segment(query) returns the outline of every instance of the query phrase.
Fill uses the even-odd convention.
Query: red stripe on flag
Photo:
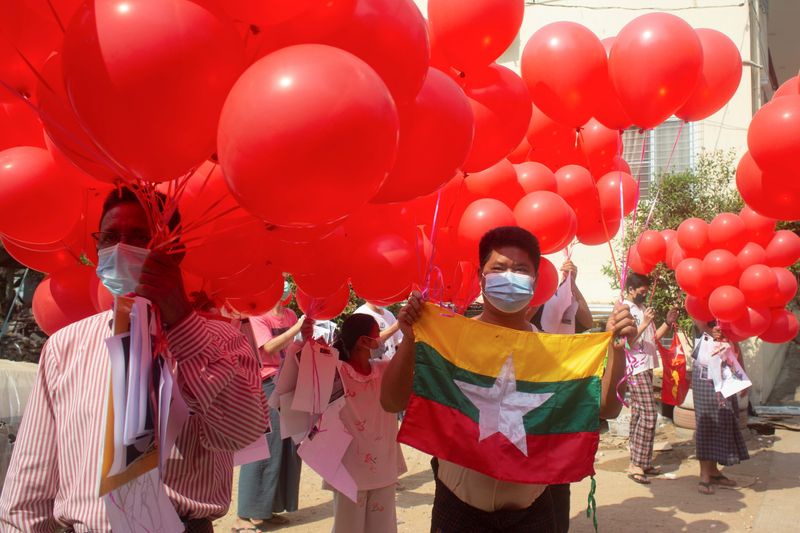
[[[397,440],[424,452],[485,474],[499,480],[521,483],[544,484],[558,484],[576,482],[595,474],[593,464],[599,441],[599,432],[586,432],[527,436],[528,457],[502,434],[497,433],[479,442],[479,427],[468,417],[457,410],[412,394]]]

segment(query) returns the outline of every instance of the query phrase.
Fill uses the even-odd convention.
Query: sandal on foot
[[[290,521],[286,516],[274,514],[269,518],[263,521],[273,525],[286,525],[290,523]]]
[[[711,482],[704,482],[700,481],[698,485],[698,493],[705,495],[713,495],[715,492],[714,484]]]
[[[660,467],[649,467],[651,468],[644,469],[644,473],[648,476],[658,476],[663,474],[663,472]]]
[[[737,482],[721,474],[718,475],[710,476],[711,483],[725,487],[737,487]]]
[[[651,483],[647,476],[643,474],[639,473],[627,473],[627,477],[636,483],[646,485]]]

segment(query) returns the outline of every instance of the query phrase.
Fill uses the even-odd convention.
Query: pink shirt
[[[46,342],[42,353],[36,382],[23,418],[0,501],[0,531],[50,532],[65,524],[78,532],[110,532],[104,503],[97,496],[98,469],[104,431],[102,411],[108,390],[109,360],[105,339],[111,336],[111,311],[86,318],[57,332]],[[246,340],[228,324],[192,314],[166,333],[170,352],[177,364],[177,382],[191,412],[167,461],[164,477],[167,493],[180,516],[192,518],[215,518],[225,515],[230,504],[234,451],[247,446],[266,430],[265,403],[258,378],[257,363]]]
[[[259,350],[262,362],[261,375],[261,379],[263,380],[276,374],[286,354],[285,348],[275,353],[271,354],[266,353],[263,347],[269,340],[284,333],[297,323],[298,319],[296,315],[291,309],[286,308],[282,308],[277,314],[270,311],[262,315],[250,318],[250,324],[252,328],[254,338]]]
[[[346,402],[340,415],[345,428],[353,435],[353,439],[342,461],[349,474],[354,478],[359,491],[381,488],[396,483],[399,474],[407,470],[396,439],[398,428],[397,414],[385,412],[380,405],[380,391],[381,381],[389,360],[370,359],[371,373],[366,376],[359,374],[346,362],[342,364],[342,380],[345,391]]]

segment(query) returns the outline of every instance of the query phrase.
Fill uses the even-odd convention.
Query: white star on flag
[[[512,357],[508,356],[492,387],[483,387],[457,380],[453,381],[463,393],[479,410],[479,442],[496,433],[501,433],[527,457],[527,445],[526,434],[523,422],[523,416],[542,405],[551,397],[554,393],[525,393],[516,391],[516,380]]]

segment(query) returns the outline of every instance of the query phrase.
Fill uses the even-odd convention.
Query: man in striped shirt
[[[168,496],[189,533],[212,532],[211,520],[225,514],[230,504],[234,452],[255,441],[266,429],[266,406],[260,389],[259,370],[247,340],[227,323],[203,319],[193,311],[185,295],[181,273],[175,256],[153,250],[145,260],[135,293],[150,300],[160,311],[171,356],[176,366],[176,380],[191,413],[169,454],[162,476]],[[104,432],[102,412],[108,392],[109,356],[104,340],[112,335],[111,325],[112,313],[108,311],[72,324],[54,334],[43,348],[37,380],[24,416],[0,501],[0,531],[49,532],[59,530],[94,533],[111,531],[104,505],[96,492]],[[106,201],[97,238],[99,250],[120,243],[141,247],[150,244],[151,224],[135,193],[127,189],[113,192]]]

